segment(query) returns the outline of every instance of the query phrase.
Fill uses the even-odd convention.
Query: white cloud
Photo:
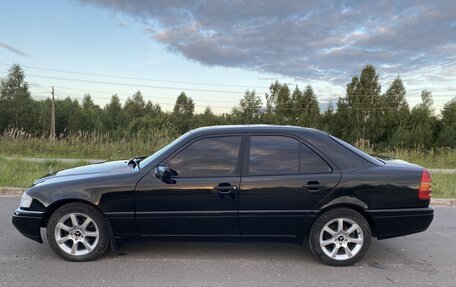
[[[344,83],[367,63],[375,65],[386,77],[399,75],[413,78],[414,73],[421,72],[420,77],[427,81],[456,80],[456,75],[448,73],[444,70],[436,71],[435,67],[442,66],[453,67],[456,63],[455,51],[456,43],[456,6],[453,1],[352,1],[250,1],[183,0],[139,1],[103,0],[82,0],[83,3],[89,3],[125,14],[144,22],[146,32],[155,40],[165,45],[169,50],[205,65],[235,67],[290,77],[302,81],[324,81],[336,84]],[[427,75],[428,69],[433,71]]]

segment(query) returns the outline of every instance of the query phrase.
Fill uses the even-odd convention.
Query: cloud
[[[145,26],[144,30],[150,37],[166,46],[170,51],[205,65],[233,67],[286,76],[301,80],[314,80],[343,83],[359,72],[366,63],[374,64],[385,76],[412,75],[416,71],[426,72],[427,67],[455,66],[456,36],[456,6],[452,0],[434,1],[394,0],[380,1],[299,1],[295,0],[267,1],[164,0],[148,1],[92,0],[81,0],[82,3],[94,5],[128,15],[142,22]],[[443,72],[430,75],[434,77],[443,77],[447,75]]]
[[[16,54],[24,57],[28,57],[29,59],[29,56],[27,54],[20,50],[16,48],[2,42],[0,42],[0,47],[2,47]]]

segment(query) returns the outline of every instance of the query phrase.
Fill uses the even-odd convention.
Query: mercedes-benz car
[[[175,238],[206,238],[280,240],[308,245],[314,255],[326,264],[342,266],[353,264],[362,258],[368,250],[372,237],[383,239],[425,231],[433,220],[434,212],[430,206],[431,188],[431,175],[425,168],[399,160],[383,160],[369,155],[328,133],[314,129],[290,126],[242,125],[198,128],[185,134],[150,156],[78,167],[53,173],[35,181],[33,186],[24,193],[19,206],[13,215],[12,222],[23,235],[38,242],[42,242],[40,228],[46,228],[47,241],[55,252],[64,259],[75,261],[93,260],[124,241],[142,238],[159,238],[166,241]]]

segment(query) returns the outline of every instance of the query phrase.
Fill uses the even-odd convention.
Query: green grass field
[[[42,162],[36,162],[20,160],[8,160],[0,157],[0,187],[30,187],[34,180],[48,174],[51,170],[56,171],[86,164],[86,162],[82,161],[74,163],[64,163],[53,160]]]
[[[432,175],[432,185],[433,183],[432,190],[432,197],[437,198],[456,198],[456,174],[449,174],[435,173],[435,171]]]
[[[414,163],[427,168],[437,168],[456,169],[456,150],[447,148],[442,148],[440,149],[429,150],[411,149],[397,149],[375,152],[373,153],[377,153],[389,156],[395,158],[404,160],[409,162]]]

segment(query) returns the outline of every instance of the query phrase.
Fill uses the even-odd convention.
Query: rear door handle
[[[320,191],[318,190],[322,189],[326,188],[326,186],[319,183],[321,182],[318,181],[308,181],[306,185],[302,186],[305,188],[310,191]]]
[[[232,191],[237,189],[237,186],[235,186],[228,184],[227,184],[222,183],[212,189],[216,190],[219,194],[230,194]]]

